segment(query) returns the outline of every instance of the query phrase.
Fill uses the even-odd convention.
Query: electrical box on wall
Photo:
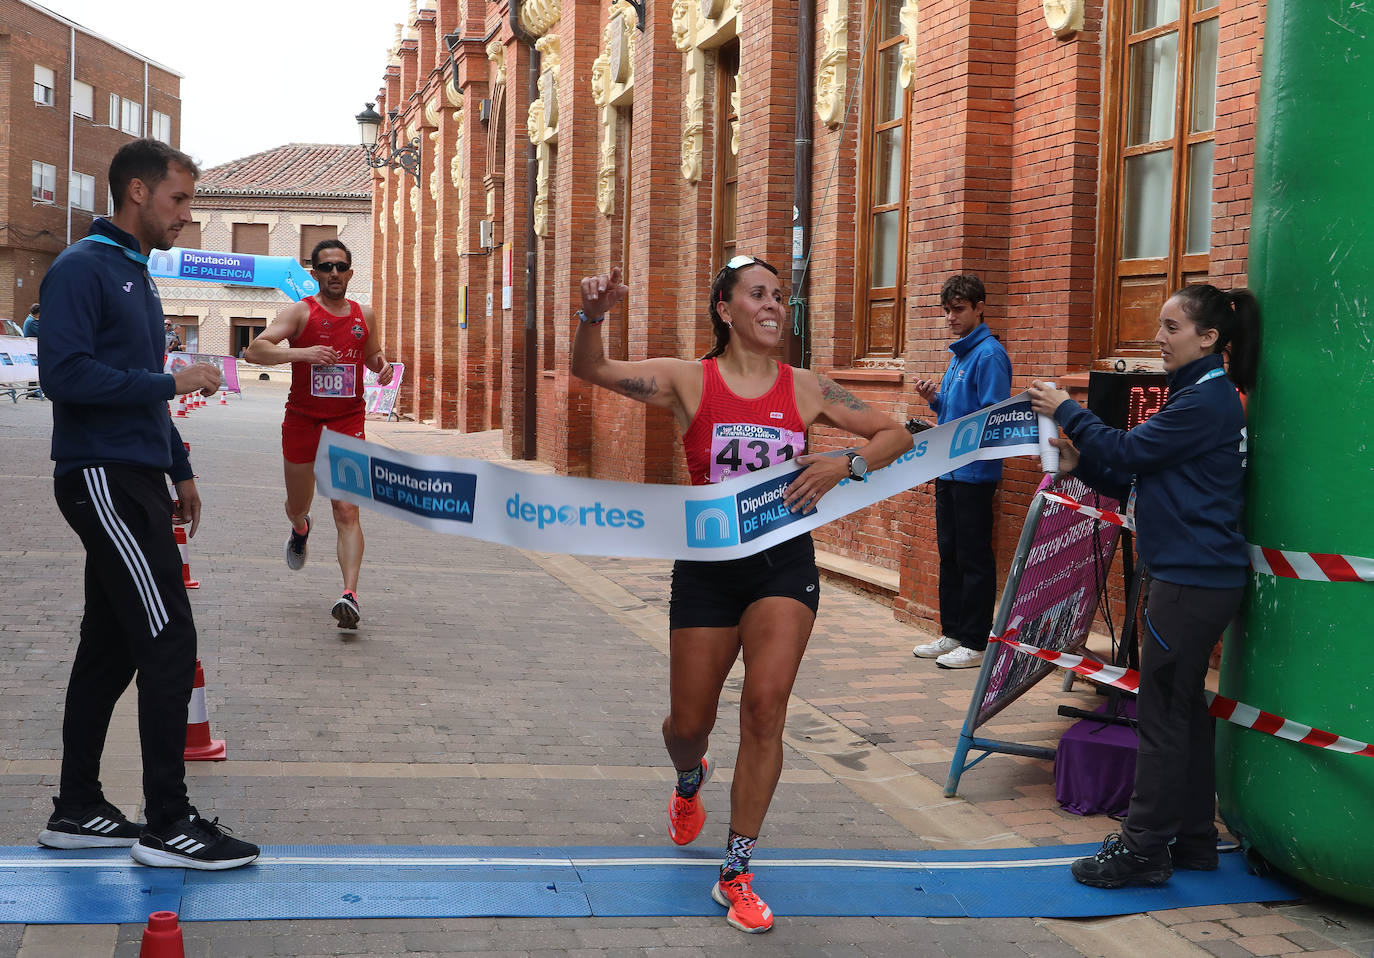
[[[495,247],[494,234],[494,221],[490,220],[479,220],[479,244],[485,250],[489,250]]]
[[[479,100],[478,109],[478,117],[480,122],[484,124],[488,123],[491,117],[492,111],[492,100],[489,98],[483,98]]]

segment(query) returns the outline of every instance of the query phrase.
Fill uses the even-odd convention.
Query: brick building
[[[178,147],[181,130],[180,74],[27,0],[0,0],[0,100],[4,115],[0,131],[0,318],[22,318],[37,297],[41,280],[56,255],[87,232],[92,217],[112,211],[106,179],[109,162],[119,147],[135,137],[152,136]]]
[[[567,368],[579,277],[622,263],[632,294],[607,324],[608,349],[620,357],[702,356],[711,342],[706,303],[713,272],[736,250],[762,256],[786,273],[797,248],[809,255],[804,302],[787,352],[898,419],[930,415],[912,384],[945,371],[948,339],[937,301],[941,280],[955,272],[978,272],[989,286],[988,318],[1014,362],[1014,390],[1041,376],[1083,388],[1089,368],[1158,367],[1154,319],[1169,291],[1194,279],[1244,283],[1263,0],[554,0],[412,0],[394,39],[378,96],[399,144],[417,145],[420,171],[384,170],[374,180],[375,295],[391,354],[421,373],[404,387],[402,410],[453,428],[502,428],[512,457],[540,458],[566,474],[645,482],[686,481],[672,417],[572,379]],[[932,489],[927,485],[817,531],[824,564],[892,596],[899,617],[930,618],[937,599]],[[1035,462],[1012,460],[998,494],[997,541],[1003,571],[1039,475]],[[812,430],[815,451],[847,444],[830,429]],[[810,156],[798,157],[796,141],[810,139]]]
[[[192,223],[183,229],[176,245],[186,248],[293,257],[308,265],[311,250],[322,239],[339,239],[349,247],[356,272],[348,290],[350,298],[369,304],[372,274],[371,178],[360,146],[287,144],[205,170],[197,184]],[[172,319],[188,349],[223,355],[237,355],[290,300],[280,290],[232,285],[164,280],[159,285],[166,315]]]

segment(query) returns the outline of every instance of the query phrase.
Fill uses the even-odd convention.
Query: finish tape
[[[1374,559],[1336,554],[1310,553],[1267,548],[1250,544],[1251,565],[1256,572],[1278,577],[1325,582],[1374,582]]]
[[[1043,490],[1039,494],[1049,500],[1057,503],[1065,507],[1091,517],[1134,531],[1135,525],[1132,519],[1119,513],[1097,509],[1082,503],[1068,496]]]
[[[1298,743],[1354,755],[1374,756],[1374,745],[1307,726],[1204,689],[1209,714],[1234,724]],[[1138,692],[1140,679],[1137,671],[1103,664],[1082,656],[1042,649],[1015,641],[1009,637],[1019,631],[1019,623],[1014,623],[1003,637],[991,637],[989,642],[1001,642],[1018,652],[1034,656],[1103,684],[1134,693]]]

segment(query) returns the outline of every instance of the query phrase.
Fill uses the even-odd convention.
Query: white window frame
[[[153,109],[151,116],[150,136],[171,146],[171,116]]]
[[[94,89],[91,85],[79,80],[72,80],[72,88],[71,107],[74,115],[81,116],[88,119],[94,119]]]
[[[95,179],[93,175],[83,173],[72,170],[69,175],[69,205],[74,208],[94,212],[95,206]]]
[[[122,98],[118,94],[112,93],[109,96],[108,126],[113,129],[119,129],[119,122]]]
[[[55,85],[56,81],[54,71],[50,68],[34,64],[34,100],[37,104],[50,107],[55,105]]]
[[[32,199],[38,203],[54,204],[56,196],[56,166],[35,160],[32,163],[33,176]]]
[[[122,98],[121,118],[120,129],[125,133],[137,137],[142,135],[142,105],[136,101]]]

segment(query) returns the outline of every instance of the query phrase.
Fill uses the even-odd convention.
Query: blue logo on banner
[[[792,513],[783,501],[787,486],[796,478],[796,473],[787,473],[755,486],[744,492],[737,494],[739,524],[742,542],[748,542],[805,517],[801,512]]]
[[[331,445],[329,449],[330,472],[333,483],[339,489],[360,496],[371,497],[371,485],[368,478],[370,470],[370,458],[366,455]]]
[[[474,518],[476,479],[474,474],[411,468],[400,463],[380,461],[373,458],[371,468],[371,495],[374,500],[387,503],[415,514],[430,518],[451,520],[471,523]]]
[[[949,455],[951,459],[975,451],[979,448],[983,429],[984,416],[978,416],[962,423],[956,430],[952,440]]]
[[[729,496],[711,500],[686,502],[686,534],[688,546],[692,548],[713,548],[738,544],[740,540],[736,512],[735,497]]]

